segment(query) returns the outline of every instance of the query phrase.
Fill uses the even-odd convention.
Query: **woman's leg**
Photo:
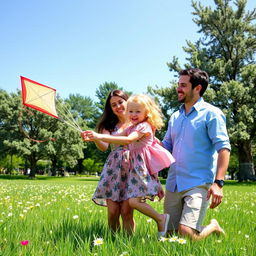
[[[166,215],[164,214],[160,214],[153,208],[148,204],[141,200],[143,199],[139,198],[130,198],[129,201],[129,205],[133,208],[139,211],[145,215],[155,220],[157,224],[159,233],[160,232],[163,232],[165,229]]]
[[[126,200],[121,203],[121,215],[123,222],[123,229],[129,234],[133,233],[135,230],[135,222],[133,216],[133,208],[130,207],[128,200]]]
[[[121,212],[121,208],[120,203],[113,201],[109,199],[107,199],[108,216],[108,224],[111,230],[115,232],[119,230],[120,230],[120,222],[119,220]]]

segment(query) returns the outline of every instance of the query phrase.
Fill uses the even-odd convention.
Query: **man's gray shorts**
[[[167,190],[166,191],[164,205],[164,212],[170,214],[170,219],[168,227],[168,230],[174,231],[178,229],[179,224],[182,224],[198,231],[201,233],[203,220],[205,216],[209,200],[206,200],[208,190],[211,184],[206,184],[202,185],[180,192],[171,192]]]

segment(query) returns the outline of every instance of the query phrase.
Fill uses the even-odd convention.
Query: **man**
[[[208,85],[208,73],[199,69],[181,70],[177,89],[178,101],[183,103],[179,110],[172,115],[169,121],[168,128],[163,141],[163,146],[170,151],[171,151],[176,161],[170,168],[166,184],[166,193],[164,205],[165,213],[170,213],[169,231],[178,231],[180,235],[189,237],[194,240],[199,240],[206,237],[213,232],[220,233],[225,233],[214,218],[209,225],[203,227],[202,224],[210,197],[211,197],[210,208],[215,208],[221,203],[223,196],[222,188],[224,184],[224,179],[225,173],[228,167],[230,152],[230,144],[226,128],[225,117],[221,110],[204,101],[202,97]]]

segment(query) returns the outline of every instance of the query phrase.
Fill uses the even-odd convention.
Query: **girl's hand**
[[[89,131],[82,131],[81,133],[81,137],[82,137],[84,141],[93,141],[95,140],[97,136],[95,132],[91,131],[87,130]]]
[[[162,186],[159,190],[157,195],[159,199],[160,202],[163,197],[164,199],[165,194],[163,188],[162,190]]]
[[[84,142],[85,141],[92,141],[92,140],[88,138],[85,132],[86,131],[82,131],[80,134]]]
[[[100,134],[90,130],[86,130],[88,131],[84,131],[82,132],[84,140],[87,141],[93,141],[99,139],[100,139]]]

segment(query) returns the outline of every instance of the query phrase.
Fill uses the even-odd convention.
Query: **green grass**
[[[193,242],[187,240],[185,244],[167,241],[161,242],[156,240],[156,224],[147,217],[135,211],[135,218],[137,227],[136,232],[131,238],[121,232],[114,235],[108,230],[106,208],[95,205],[91,200],[97,182],[95,178],[81,177],[67,177],[63,178],[47,177],[38,177],[35,181],[16,176],[10,177],[0,176],[0,255],[7,256],[25,255],[29,256],[52,255],[64,256],[79,255],[143,255],[205,255],[255,255],[256,227],[256,184],[231,182],[225,185],[224,192],[225,197],[222,204],[216,209],[208,211],[205,221],[206,225],[211,218],[216,218],[227,233],[226,237],[213,235],[203,241]],[[162,202],[153,202],[152,204],[158,211],[162,212]],[[93,243],[96,238],[103,238],[103,244],[98,246]],[[19,243],[23,240],[29,240],[28,246],[23,246]]]

